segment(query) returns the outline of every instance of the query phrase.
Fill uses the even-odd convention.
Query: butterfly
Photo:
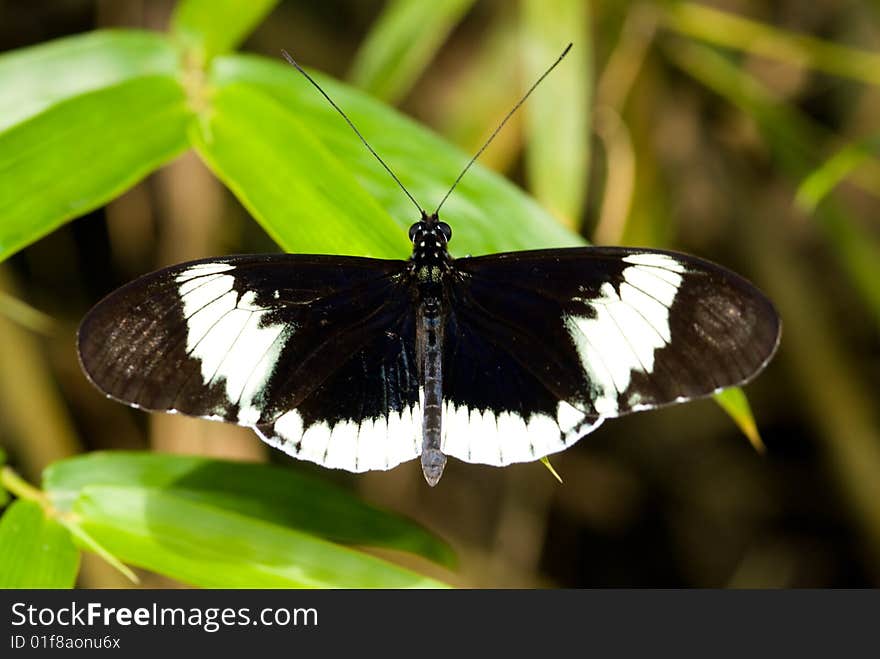
[[[78,333],[78,354],[86,375],[106,396],[140,409],[189,415],[249,426],[268,444],[297,458],[348,471],[386,470],[418,457],[428,485],[437,485],[449,455],[467,462],[501,466],[538,459],[567,448],[610,418],[706,396],[753,379],[772,358],[780,338],[780,320],[771,302],[755,286],[733,272],[702,259],[668,251],[621,247],[584,247],[511,252],[455,259],[447,251],[453,229],[439,217],[439,208],[430,214],[423,210],[408,232],[414,249],[408,261],[325,255],[275,254],[230,256],[183,263],[146,275],[111,293],[85,316]],[[285,53],[288,59],[358,131],[310,76]],[[508,118],[567,52],[568,48],[508,114]]]

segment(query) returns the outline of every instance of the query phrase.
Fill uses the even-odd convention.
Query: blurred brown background
[[[768,452],[759,456],[715,403],[703,401],[613,421],[551,461],[566,483],[559,485],[539,463],[496,469],[452,461],[438,489],[426,488],[416,462],[385,473],[355,476],[298,463],[264,446],[247,430],[210,422],[138,413],[106,400],[88,385],[76,362],[73,335],[87,308],[112,289],[160,265],[216,254],[277,249],[195,156],[184,156],[107,206],[59,230],[0,266],[0,286],[53,318],[48,333],[33,332],[0,316],[0,443],[23,473],[35,481],[45,464],[74,452],[110,448],[147,449],[268,460],[319,473],[387,508],[416,518],[452,543],[462,561],[452,583],[476,586],[689,586],[784,587],[880,585],[880,429],[877,400],[880,372],[877,307],[870,302],[871,281],[860,280],[846,240],[880,259],[880,168],[871,156],[833,193],[843,218],[838,225],[794,203],[798,183],[836,149],[880,130],[878,86],[741,50],[723,55],[740,77],[730,78],[707,53],[717,53],[665,23],[666,3],[590,3],[593,69],[590,168],[583,181],[587,195],[576,215],[558,214],[594,242],[648,245],[683,250],[723,263],[753,280],[776,301],[784,320],[782,349],[764,374],[746,388]],[[424,72],[395,102],[400,109],[472,152],[513,101],[524,81],[517,50],[517,2],[479,0],[463,15]],[[290,0],[281,4],[243,47],[274,58],[284,46],[304,63],[345,79],[384,3],[372,0]],[[173,3],[164,0],[47,0],[30,2],[0,1],[0,51],[97,28],[119,26],[164,29]],[[874,2],[795,1],[730,1],[709,4],[779,28],[874,52],[880,50],[880,10]],[[530,132],[519,116],[482,161],[525,187],[530,186],[522,154]],[[90,559],[81,575],[82,586],[123,585],[111,570]],[[748,102],[747,80],[756,81],[785,112],[769,115]],[[147,575],[145,585],[167,585]],[[425,571],[433,568],[395,555]]]

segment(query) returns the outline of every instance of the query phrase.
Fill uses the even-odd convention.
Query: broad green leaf
[[[451,30],[472,5],[475,0],[434,0],[429,2],[406,0],[390,0],[363,42],[355,58],[350,78],[355,85],[388,102],[393,102],[405,95],[446,39]]]
[[[79,553],[66,529],[56,521],[47,517],[37,502],[19,499],[12,503],[0,519],[0,589],[23,588],[73,588],[79,565]]]
[[[763,454],[766,448],[761,438],[745,394],[741,388],[733,387],[722,391],[712,396],[716,401],[734,421],[756,450]]]
[[[579,0],[521,0],[525,73],[524,84],[530,86],[559,56],[568,43],[573,42],[573,46],[567,57],[541,84],[526,104],[526,167],[529,189],[540,202],[568,226],[578,226],[586,197],[589,158],[592,74],[589,4]]]
[[[70,219],[102,205],[186,148],[186,127],[190,116],[181,86],[174,80],[164,75],[136,79],[111,87],[71,98],[21,124],[11,127],[0,135],[0,260],[37,240]]]
[[[454,564],[454,556],[449,546],[415,523],[369,506],[342,489],[293,469],[184,456],[133,452],[96,452],[54,463],[44,473],[44,488],[55,506],[62,510],[69,510],[79,493],[87,486],[123,486],[171,492],[176,496],[319,536],[338,543],[379,547],[412,552],[446,565]]]
[[[842,181],[852,172],[880,149],[880,135],[872,135],[866,139],[852,143],[842,148],[809,174],[799,186],[796,197],[797,201],[801,207],[808,212],[814,211],[821,201]]]
[[[0,56],[0,131],[23,121],[62,101],[141,77],[164,74],[170,76],[176,75],[178,64],[178,54],[166,37],[158,33],[135,31],[107,30],[69,37],[6,53]]]
[[[880,83],[880,54],[834,43],[811,36],[794,33],[721,10],[691,2],[669,3],[664,17],[666,26],[683,34],[718,45],[746,51],[774,59],[875,85]]]
[[[234,50],[268,14],[278,4],[278,0],[183,0],[176,6],[171,22],[172,34],[186,48],[197,52],[202,62],[206,62],[216,54]]]
[[[409,252],[409,243],[385,211],[354,179],[351,174],[298,120],[294,114],[254,87],[242,84],[223,86],[213,95],[210,115],[203,121],[192,123],[191,139],[198,152],[214,172],[236,195],[275,241],[290,251],[401,257]]]
[[[333,587],[362,588],[443,587],[441,583],[400,568],[377,558],[273,524],[182,497],[170,491],[105,486],[84,488],[72,507],[79,517],[82,528],[111,552],[126,562],[155,571],[194,585],[209,587]]]
[[[220,90],[244,82],[274,99],[335,157],[339,169],[348,170],[365,190],[391,215],[398,227],[393,244],[399,245],[391,255],[406,256],[410,252],[405,231],[419,215],[410,202],[333,109],[297,72],[287,65],[256,57],[234,55],[216,58],[210,79]],[[533,200],[502,177],[476,165],[470,171],[444,206],[442,214],[455,227],[450,249],[457,255],[583,244],[583,240],[560,225]],[[320,83],[344,110],[426,210],[432,211],[470,158],[428,130],[353,88],[316,73]],[[308,173],[308,180],[301,184],[332,191],[337,188],[332,172],[316,170]],[[339,220],[352,229],[375,215],[369,207]],[[264,185],[284,186],[286,182],[275,183],[271,168],[263,167],[259,174],[268,181]]]

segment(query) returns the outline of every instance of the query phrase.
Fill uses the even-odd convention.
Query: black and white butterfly
[[[709,395],[750,380],[768,363],[779,341],[780,321],[770,301],[744,278],[702,259],[666,251],[616,247],[593,247],[522,251],[453,260],[446,249],[453,232],[436,214],[423,212],[409,233],[414,249],[409,260],[286,254],[232,256],[185,263],[146,275],[111,294],[91,310],[78,330],[80,362],[91,381],[108,396],[138,408],[202,417],[252,427],[265,442],[295,457],[354,472],[387,469],[420,456],[427,483],[438,483],[448,455],[470,462],[501,466],[540,458],[566,448],[610,418]]]

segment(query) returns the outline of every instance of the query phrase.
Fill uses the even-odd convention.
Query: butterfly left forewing
[[[408,298],[399,278],[406,262],[344,257],[281,255],[227,257],[182,264],[142,277],[108,296],[91,310],[80,327],[78,342],[81,365],[97,387],[111,397],[139,408],[199,416],[251,426],[270,423],[308,397],[353,354],[408,310]]]

